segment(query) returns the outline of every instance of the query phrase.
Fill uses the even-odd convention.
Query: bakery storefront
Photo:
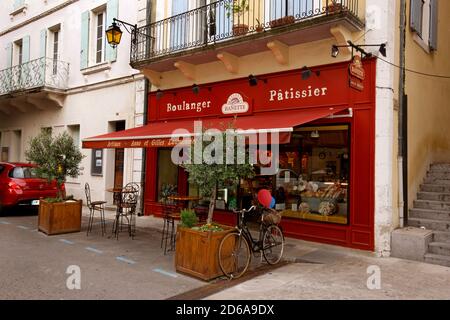
[[[169,185],[175,187],[179,196],[198,196],[198,187],[189,184],[186,172],[171,161],[172,149],[181,136],[180,132],[188,136],[195,132],[194,121],[201,121],[204,128],[214,128],[222,130],[228,123],[245,132],[277,134],[278,168],[274,174],[264,175],[260,165],[255,165],[256,176],[251,180],[242,180],[238,187],[219,190],[214,220],[223,223],[234,224],[236,218],[231,209],[249,206],[257,189],[264,188],[270,189],[276,201],[275,208],[283,213],[282,227],[286,236],[374,251],[374,160],[375,138],[375,59],[367,59],[363,63],[358,59],[353,63],[340,63],[307,69],[295,70],[215,83],[203,84],[196,88],[191,87],[166,90],[150,93],[148,101],[148,122],[146,126],[86,139],[82,142],[84,148],[147,148],[144,204],[145,215],[162,215],[162,197]],[[270,158],[272,149],[263,150]]]

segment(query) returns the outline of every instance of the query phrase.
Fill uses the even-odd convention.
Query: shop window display
[[[279,145],[279,170],[275,176],[265,176],[257,174],[255,178],[250,181],[241,181],[241,200],[244,207],[249,206],[255,193],[262,188],[271,189],[276,201],[276,210],[281,211],[284,217],[341,224],[348,224],[349,210],[349,180],[350,166],[349,129],[347,125],[334,126],[308,127],[298,128],[292,133],[291,144]]]
[[[283,215],[288,217],[342,224],[347,224],[349,215],[348,198],[350,160],[349,151],[349,129],[347,125],[341,126],[308,127],[295,130],[290,144],[280,146],[280,169],[276,176],[275,189],[276,209],[283,211]]]

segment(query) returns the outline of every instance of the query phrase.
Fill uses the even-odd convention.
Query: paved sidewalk
[[[394,258],[379,258],[370,253],[295,240],[288,240],[288,248],[285,256],[289,260],[299,262],[290,264],[205,298],[214,300],[243,299],[261,300],[282,299],[286,300],[335,299],[343,300],[350,299],[376,300],[397,299],[450,299],[450,268]],[[378,269],[380,273],[380,288],[376,290],[376,282],[372,282]]]
[[[83,207],[83,232],[49,237],[37,232],[37,215],[12,215],[0,218],[0,299],[166,299],[176,296],[183,296],[187,299],[220,299],[224,300],[247,299],[257,300],[278,299],[450,299],[450,268],[392,258],[377,258],[373,253],[291,239],[287,239],[284,256],[289,264],[275,269],[269,268],[257,258],[253,258],[252,266],[259,269],[244,282],[223,280],[211,284],[174,272],[173,253],[164,256],[160,247],[162,219],[153,217],[137,217],[137,234],[135,240],[130,239],[125,231],[120,234],[118,241],[110,237],[115,212],[106,211],[108,237],[100,236],[100,226],[97,219],[92,233],[87,237],[85,233],[89,211]],[[66,270],[69,265],[79,265],[82,273],[82,290],[68,290],[66,286],[67,277]],[[374,270],[381,272],[380,289],[370,290],[367,283]]]

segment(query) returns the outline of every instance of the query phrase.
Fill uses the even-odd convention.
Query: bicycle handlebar
[[[236,213],[247,213],[252,211],[256,209],[256,206],[252,205],[254,206],[252,206],[248,209],[237,210],[233,210],[235,214]]]

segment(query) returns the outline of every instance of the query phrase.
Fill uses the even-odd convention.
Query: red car
[[[57,187],[56,180],[50,183],[46,180],[38,177],[35,170],[36,166],[32,164],[22,163],[8,163],[0,162],[0,212],[3,207],[10,207],[19,205],[28,206],[38,206],[40,198],[53,198],[57,196]],[[63,186],[63,193],[64,191],[64,184]]]

